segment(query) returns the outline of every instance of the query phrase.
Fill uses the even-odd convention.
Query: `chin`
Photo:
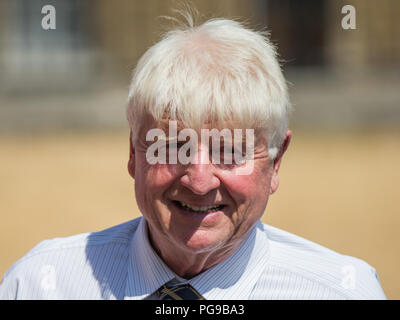
[[[214,234],[216,232],[199,230],[192,234],[189,239],[183,241],[183,245],[185,246],[186,250],[190,251],[194,253],[198,253],[216,250],[222,246],[222,244],[226,242],[226,237],[224,237],[220,234]]]

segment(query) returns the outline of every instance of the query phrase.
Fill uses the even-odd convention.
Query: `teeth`
[[[196,206],[192,206],[183,202],[180,201],[180,204],[184,207],[190,208],[191,210],[196,211],[206,211],[211,209],[215,209],[219,207],[219,205],[215,206],[199,206],[201,207]]]

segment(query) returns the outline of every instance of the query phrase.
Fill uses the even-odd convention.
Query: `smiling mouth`
[[[196,206],[190,205],[184,202],[174,200],[173,203],[178,207],[181,209],[193,212],[202,213],[216,212],[222,210],[226,205],[205,206]]]

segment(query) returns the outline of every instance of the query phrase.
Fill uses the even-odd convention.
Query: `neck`
[[[230,244],[207,250],[203,250],[200,252],[193,251],[185,248],[180,248],[176,245],[165,239],[156,240],[158,239],[152,236],[150,230],[148,233],[150,242],[153,248],[168,267],[175,273],[182,278],[189,279],[199,274],[217,264],[225,259],[234,252],[236,248],[243,242],[238,240],[228,243]]]

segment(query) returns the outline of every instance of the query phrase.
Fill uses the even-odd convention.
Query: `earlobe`
[[[273,168],[273,175],[271,181],[270,190],[270,194],[272,194],[278,189],[279,183],[278,173],[280,166],[282,158],[290,143],[291,139],[291,134],[292,134],[290,130],[286,131],[286,136],[284,141],[278,153],[278,155],[274,161]]]
[[[278,188],[279,184],[279,180],[278,176],[276,172],[274,172],[274,174],[271,180],[270,191],[269,189],[270,193],[271,194],[275,193],[275,192]]]
[[[290,143],[291,139],[292,132],[289,129],[286,133],[286,136],[284,141],[282,144],[278,153],[278,155],[274,161],[274,174],[277,175],[278,173],[282,158],[288,147]]]
[[[129,140],[129,154],[128,167],[128,171],[132,178],[136,177],[135,176],[135,152],[132,141],[132,131],[130,131]]]

